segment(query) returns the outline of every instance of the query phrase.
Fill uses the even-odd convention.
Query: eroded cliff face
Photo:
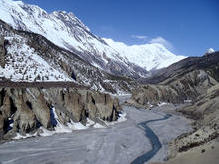
[[[145,106],[149,104],[157,105],[159,102],[182,103],[186,101],[195,101],[196,98],[201,95],[207,93],[207,89],[208,89],[212,86],[216,85],[218,82],[213,78],[206,72],[202,70],[195,70],[184,75],[178,79],[172,80],[170,83],[168,80],[168,84],[165,82],[156,85],[154,84],[150,84],[142,86],[134,90],[133,91],[132,100],[131,98],[130,103],[139,104]]]
[[[37,131],[40,125],[49,130],[53,130],[56,125],[53,120],[54,120],[54,115],[58,115],[58,120],[64,125],[72,121],[75,122],[80,122],[86,126],[87,118],[99,123],[104,120],[109,121],[113,121],[117,120],[120,109],[121,109],[117,98],[112,98],[109,94],[100,93],[84,89],[62,88],[49,88],[45,89],[35,88],[12,88],[9,87],[5,88],[0,88],[0,135],[1,139],[9,139],[17,133],[24,135],[27,133],[33,133]]]
[[[207,90],[207,93],[198,97],[195,103],[189,105],[178,110],[190,118],[195,119],[195,121],[193,125],[194,129],[191,133],[182,135],[180,136],[169,144],[169,158],[171,158],[175,157],[178,153],[188,151],[188,150],[205,144],[212,140],[218,138],[219,134],[219,84],[214,86]]]

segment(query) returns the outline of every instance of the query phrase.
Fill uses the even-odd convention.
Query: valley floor
[[[36,163],[86,163],[109,164],[113,163],[126,164],[131,162],[141,155],[151,150],[152,148],[149,139],[145,137],[145,132],[137,124],[144,121],[162,118],[165,114],[161,112],[163,107],[174,110],[174,106],[170,105],[165,105],[160,107],[159,107],[154,111],[145,110],[127,106],[123,106],[124,111],[127,113],[127,121],[112,125],[106,128],[97,129],[93,128],[85,130],[75,131],[71,133],[57,134],[47,137],[39,137],[5,143],[0,146],[0,163],[29,163],[27,164]],[[187,132],[191,129],[189,120],[180,116],[174,115],[166,120],[149,123],[150,128],[152,129],[159,138],[162,145],[162,147],[156,155],[149,161],[163,161],[167,155],[168,143],[171,140],[181,134]]]

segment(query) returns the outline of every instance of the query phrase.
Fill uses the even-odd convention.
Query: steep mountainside
[[[191,133],[180,136],[169,144],[169,157],[172,158],[176,156],[178,152],[179,153],[191,150],[191,149],[199,147],[203,151],[205,151],[205,147],[210,144],[210,141],[214,143],[214,142],[218,143],[217,138],[218,140],[219,134],[219,84],[213,86],[207,90],[207,93],[202,95],[198,97],[194,103],[190,104],[178,110],[190,118],[195,119],[195,121],[193,125],[194,129]]]
[[[200,57],[189,57],[173,64],[170,66],[154,72],[154,76],[153,74],[151,77],[141,80],[142,83],[152,83],[155,84],[163,82],[161,83],[167,84],[169,80],[174,80],[185,74],[194,70],[203,70],[207,72],[213,77],[217,80],[219,81],[219,52],[213,52],[211,53],[205,54],[204,56]]]
[[[0,76],[13,81],[67,81],[75,81],[75,80],[68,76],[65,72],[60,69],[55,69],[36,53],[33,48],[30,47],[27,43],[27,39],[18,35],[13,35],[15,36],[4,37],[4,41],[3,39],[2,42],[3,44],[7,39],[8,44],[6,47],[7,53],[3,56],[6,57],[5,67],[0,67]]]
[[[147,106],[151,104],[155,105],[161,102],[175,103],[175,104],[187,102],[192,102],[196,101],[197,97],[203,94],[206,94],[207,90],[211,87],[219,83],[217,81],[209,75],[209,74],[202,70],[194,70],[174,80],[170,78],[168,84],[161,84],[163,83],[155,84],[149,84],[141,86],[137,88],[132,91],[132,99],[135,103],[140,104],[144,106],[146,105]]]
[[[56,11],[49,14],[45,11],[37,6],[33,5],[27,5],[20,1],[4,0],[0,0],[0,19],[7,23],[16,29],[26,31],[30,31],[41,35],[45,37],[56,45],[66,49],[76,54],[94,66],[104,70],[115,75],[123,75],[131,77],[136,79],[149,76],[146,70],[158,68],[162,68],[179,60],[184,57],[176,56],[174,55],[161,45],[153,44],[147,46],[143,45],[144,48],[140,48],[140,51],[135,51],[135,47],[131,47],[132,51],[124,53],[124,48],[119,49],[113,46],[108,42],[107,43],[102,39],[91,32],[88,27],[83,24],[73,13],[67,13],[63,11]],[[135,61],[130,55],[132,53],[134,54],[131,56],[137,56],[138,60]],[[139,61],[141,57],[141,61]]]
[[[194,57],[185,59],[157,72],[158,73],[145,81],[148,83],[152,82],[153,84],[146,84],[137,88],[133,90],[133,94],[131,100],[130,98],[129,103],[141,106],[149,107],[151,104],[156,105],[162,102],[168,102],[178,104],[185,104],[176,110],[182,113],[188,117],[194,120],[193,126],[195,130],[190,133],[185,134],[172,141],[170,144],[169,158],[175,157],[177,153],[184,152],[196,147],[203,146],[213,140],[219,137],[219,132],[219,77],[219,52],[212,52],[208,53],[201,57]]]
[[[30,31],[41,35],[45,37],[52,42],[58,46],[66,49],[76,54],[93,65],[104,70],[109,73],[112,73],[116,75],[124,75],[136,78],[143,77],[147,76],[147,71],[144,69],[136,65],[121,57],[118,52],[117,52],[106,44],[104,40],[92,34],[88,28],[72,13],[68,13],[60,11],[49,14],[45,11],[37,6],[33,5],[27,5],[20,1],[4,0],[0,0],[0,19],[7,23],[16,29],[26,31]]]
[[[15,30],[4,22],[0,21],[0,36],[5,38],[0,47],[4,51],[0,51],[1,63],[1,70],[0,77],[5,78],[9,80],[16,81],[25,81],[32,82],[36,81],[40,82],[45,81],[66,81],[75,82],[79,84],[88,86],[95,90],[111,92],[112,93],[119,93],[122,91],[129,91],[131,87],[135,83],[132,84],[131,80],[127,78],[115,76],[106,73],[80,58],[78,56],[71,52],[56,46],[44,37],[40,35],[29,32]]]
[[[119,52],[122,57],[126,58],[130,61],[131,61],[137,65],[138,65],[144,68],[149,71],[151,70],[163,68],[168,66],[176,62],[185,58],[184,56],[177,56],[172,53],[166,48],[161,44],[157,43],[150,44],[136,45],[129,46],[121,42],[116,42],[111,39],[103,39],[112,47],[117,51]]]
[[[158,104],[156,103],[163,102],[182,103],[185,101],[195,101],[197,97],[201,95],[206,93],[209,88],[217,84],[219,80],[219,52],[216,52],[200,57],[190,57],[176,63],[168,67],[161,70],[157,71],[155,75],[143,81],[146,85],[141,86],[133,91],[132,97],[134,101],[141,104],[141,105],[145,105],[149,103],[153,103]]]

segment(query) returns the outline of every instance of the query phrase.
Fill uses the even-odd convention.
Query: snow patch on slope
[[[3,77],[11,80],[12,81],[24,81],[28,82],[39,81],[74,81],[73,79],[69,78],[67,74],[63,72],[60,72],[48,64],[45,60],[35,53],[34,49],[29,47],[27,44],[25,39],[19,36],[16,35],[12,37],[6,37],[5,39],[9,41],[9,47],[8,45],[7,50],[6,63],[5,68],[0,67],[0,77]]]

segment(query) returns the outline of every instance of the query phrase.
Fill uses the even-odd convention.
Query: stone
[[[91,120],[95,120],[95,118],[96,118],[98,114],[97,113],[96,101],[91,92],[87,92],[86,98],[86,102],[85,109],[86,107],[86,112],[88,116]]]
[[[5,43],[4,38],[0,36],[0,65],[3,69],[5,66],[5,54],[6,56]]]
[[[15,107],[16,105],[17,110],[13,118],[14,121],[18,126],[14,128],[19,128],[16,130],[18,130],[22,133],[20,134],[25,134],[34,130],[36,126],[36,121],[35,116],[32,110],[27,104],[25,99],[24,96],[25,95],[19,95],[14,101]]]
[[[3,136],[4,132],[3,128],[4,126],[4,119],[2,115],[0,113],[0,140]]]
[[[106,94],[97,93],[95,96],[95,100],[98,114],[99,114],[99,116],[101,119],[110,121],[112,120],[111,117],[113,113],[113,100],[110,95]]]
[[[34,113],[30,111],[30,110],[26,108],[22,108],[21,112],[19,109],[15,114],[14,119],[15,123],[13,124],[18,126],[14,126],[14,130],[15,129],[21,133],[22,135],[26,135],[24,134],[34,131],[36,127],[36,119]]]
[[[10,99],[8,95],[6,95],[3,99],[3,103],[1,107],[0,106],[0,110],[2,113],[3,118],[5,118],[5,119],[10,117],[11,113],[11,110]]]
[[[72,91],[70,91],[70,92],[64,95],[64,106],[69,113],[70,113],[73,118],[73,121],[78,122],[81,120],[82,113],[84,109],[84,105],[82,101],[81,100],[81,95]]]
[[[28,97],[28,92],[27,94],[29,103],[30,101],[32,105],[32,109],[35,114],[37,119],[43,126],[43,127],[47,128],[51,128],[50,110],[50,107],[47,105],[49,105],[45,99],[43,94],[38,91],[38,90],[34,88],[35,89],[29,89],[31,94]]]

